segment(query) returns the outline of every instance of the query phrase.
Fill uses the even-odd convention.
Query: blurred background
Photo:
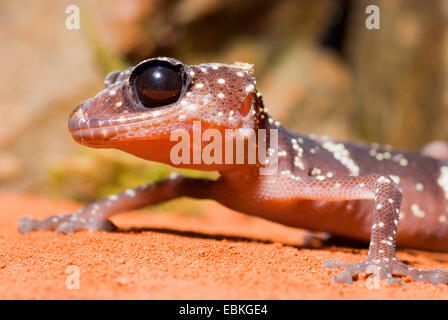
[[[102,89],[104,77],[108,72],[134,64],[145,58],[156,56],[171,56],[188,64],[241,61],[254,64],[258,87],[270,112],[288,128],[299,132],[328,135],[334,138],[365,142],[378,142],[417,151],[426,143],[436,139],[448,141],[448,27],[448,0],[401,0],[387,1],[339,0],[314,0],[304,1],[282,0],[99,0],[95,1],[7,0],[0,2],[0,94],[1,98],[0,155],[0,189],[39,194],[51,197],[88,201],[166,176],[172,169],[163,165],[148,163],[118,151],[89,149],[78,145],[72,140],[67,129],[67,117],[73,108]],[[375,3],[380,9],[380,30],[369,30],[365,27],[366,7]],[[67,5],[79,6],[81,19],[79,30],[68,30],[65,26]],[[181,201],[176,204],[184,212],[196,212],[199,208]],[[189,171],[188,175],[203,175]]]

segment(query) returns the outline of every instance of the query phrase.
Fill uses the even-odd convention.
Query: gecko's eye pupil
[[[178,100],[182,92],[183,80],[181,70],[174,65],[161,61],[155,61],[155,63],[151,63],[139,70],[132,82],[135,91],[143,105],[149,108],[162,106],[172,104]]]

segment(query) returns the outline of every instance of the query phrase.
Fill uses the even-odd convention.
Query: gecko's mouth
[[[118,141],[131,139],[135,140],[144,138],[148,140],[151,140],[151,135],[146,136],[145,132],[149,132],[155,129],[153,121],[147,119],[139,120],[120,121],[108,120],[95,120],[97,119],[83,121],[79,119],[69,119],[68,126],[74,140],[81,144],[91,146],[97,146],[106,145],[112,141]]]
[[[111,117],[107,119],[91,119],[86,117],[82,109],[76,108],[70,116],[68,122],[68,128],[74,140],[81,144],[94,147],[109,146],[113,142],[121,142],[133,140],[156,140],[169,134],[171,130],[180,125],[176,106],[168,109],[158,111],[154,111],[134,116],[129,116]]]

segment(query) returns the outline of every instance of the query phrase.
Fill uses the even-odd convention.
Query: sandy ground
[[[127,213],[112,219],[123,231],[118,233],[82,232],[70,235],[57,235],[46,230],[23,235],[17,233],[17,220],[23,216],[31,216],[39,218],[72,211],[79,206],[72,203],[52,201],[32,196],[0,193],[0,299],[7,299],[444,299],[448,298],[448,285],[434,286],[428,283],[417,283],[408,278],[402,278],[408,287],[380,284],[380,289],[369,289],[364,275],[360,275],[352,285],[335,284],[330,278],[339,271],[322,269],[321,264],[325,259],[332,258],[355,262],[365,258],[367,250],[344,246],[331,246],[315,240],[312,248],[304,246],[302,239],[305,232],[236,213],[217,205],[201,217],[189,217],[152,211]],[[399,251],[398,257],[410,265],[424,269],[435,268],[448,268],[448,254],[426,252],[406,249]],[[73,288],[79,282],[79,289]]]

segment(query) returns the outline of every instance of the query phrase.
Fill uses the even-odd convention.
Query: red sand
[[[366,287],[365,275],[361,275],[352,285],[343,285],[332,282],[331,278],[338,270],[325,270],[321,268],[322,260],[333,258],[354,262],[365,258],[367,251],[344,247],[324,247],[306,248],[302,246],[301,238],[305,232],[236,213],[216,205],[203,217],[186,217],[174,214],[151,212],[137,212],[120,215],[113,219],[116,224],[125,230],[132,227],[135,232],[108,233],[86,231],[70,235],[58,235],[48,231],[43,231],[22,235],[17,232],[17,222],[20,217],[29,216],[40,218],[72,211],[78,207],[72,203],[56,202],[37,197],[2,193],[0,199],[0,299],[444,299],[448,298],[448,285],[434,286],[428,283],[417,283],[408,278],[401,279],[408,283],[407,287],[381,284],[381,289],[373,290]],[[400,250],[398,254],[399,259],[421,269],[438,268],[448,269],[448,254],[409,250]],[[71,265],[78,266],[80,273],[80,290],[66,289],[66,268]]]

